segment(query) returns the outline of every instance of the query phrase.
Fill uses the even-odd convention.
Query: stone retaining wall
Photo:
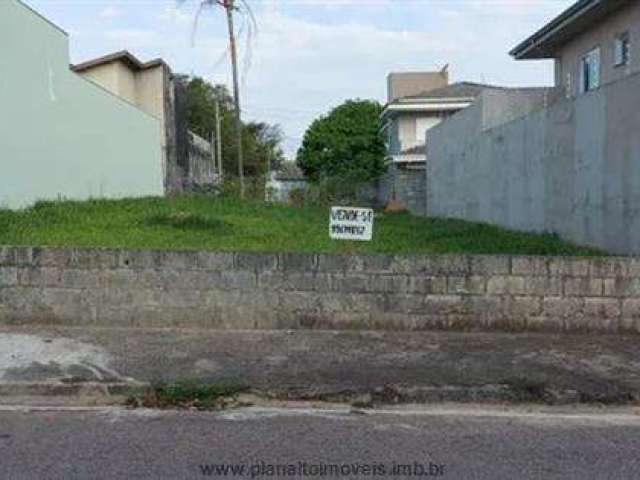
[[[253,329],[293,329],[297,328],[422,330],[435,329],[468,330],[640,332],[640,259],[446,255],[440,256],[227,253],[215,252],[162,252],[95,249],[62,249],[19,247],[0,247],[0,325],[29,323],[115,327],[175,327]]]

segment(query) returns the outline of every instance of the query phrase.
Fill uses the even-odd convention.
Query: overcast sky
[[[509,50],[571,4],[573,0],[246,0],[253,8],[259,26],[248,51],[246,35],[242,39],[244,102],[245,117],[280,124],[286,136],[286,153],[293,155],[307,126],[313,118],[349,98],[372,98],[385,102],[386,76],[391,71],[439,69],[448,62],[453,81],[470,81],[509,85],[549,85],[552,81],[552,62],[515,62],[508,55]],[[144,61],[161,56],[178,72],[200,75],[213,82],[230,84],[227,50],[226,24],[220,8],[203,12],[193,43],[192,36],[196,1],[190,0],[181,5],[177,1],[147,0],[27,0],[27,2],[70,34],[71,60],[75,63],[118,50],[128,49]]]

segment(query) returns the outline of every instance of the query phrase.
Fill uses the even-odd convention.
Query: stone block
[[[589,273],[591,277],[608,278],[629,277],[629,260],[625,258],[593,258],[590,262],[590,271]]]
[[[15,251],[13,247],[4,246],[0,246],[0,266],[15,266],[16,264]]]
[[[329,294],[319,294],[315,292],[305,292],[283,291],[278,293],[278,308],[286,312],[302,311],[313,312],[321,312],[326,309],[332,312],[339,312],[344,308],[340,302],[343,296],[332,296]]]
[[[590,260],[581,258],[561,257],[555,257],[549,260],[549,274],[553,276],[570,276],[575,277],[584,276],[588,276],[590,271]]]
[[[511,274],[517,276],[545,276],[549,275],[549,259],[545,257],[525,256],[514,256],[511,260]]]
[[[376,293],[411,293],[409,286],[409,277],[402,274],[390,274],[388,275],[380,274],[378,275],[371,275],[369,281],[369,291]]]
[[[487,276],[496,275],[510,275],[510,262],[511,260],[509,256],[499,255],[474,255],[470,257],[470,273],[473,275]]]
[[[361,272],[365,271],[365,256],[358,255],[338,254],[319,254],[317,257],[317,270],[324,273],[336,273],[357,272]]]
[[[447,293],[447,277],[445,276],[432,277],[426,276],[417,276],[413,275],[408,278],[408,289],[407,293],[428,294],[443,294]]]
[[[626,259],[628,263],[627,266],[627,273],[630,278],[640,277],[640,258],[636,257],[632,258],[628,258]]]
[[[465,276],[470,274],[470,260],[468,256],[464,255],[434,255],[428,256],[414,257],[409,265],[410,273],[433,276]]]
[[[636,299],[626,299],[622,301],[622,316],[625,318],[640,319],[640,299],[634,298]]]
[[[136,269],[155,268],[156,266],[156,261],[155,252],[151,251],[123,250],[119,252],[118,268]]]
[[[447,280],[447,293],[460,294],[484,294],[486,290],[486,277],[480,276],[453,277],[449,276]]]
[[[589,297],[602,296],[604,291],[604,282],[601,278],[581,277],[566,277],[564,280],[564,295],[570,297],[578,296]]]
[[[269,271],[258,274],[258,288],[270,291],[288,290],[299,291],[315,291],[319,285],[324,285],[324,290],[329,292],[329,275],[326,274],[318,275],[312,272],[298,272],[292,271],[288,272]],[[328,283],[322,283],[323,281]]]
[[[585,298],[584,312],[586,316],[607,319],[619,318],[621,315],[621,303],[618,299],[610,298],[603,298],[599,297],[597,298]]]
[[[34,265],[34,248],[32,247],[20,246],[22,247],[13,247],[15,262],[15,266],[30,266]]]
[[[523,294],[528,295],[551,296],[558,296],[562,295],[563,289],[562,278],[554,276],[523,276],[525,282]]]
[[[72,265],[73,253],[72,249],[66,248],[36,247],[33,252],[33,262],[35,266],[44,267],[68,267]]]
[[[234,267],[234,254],[231,252],[197,252],[197,264],[198,268],[217,271],[223,271],[232,270]]]
[[[480,296],[469,296],[464,298],[461,303],[461,307],[457,312],[475,316],[481,321],[483,325],[490,325],[503,315],[504,310],[502,297],[493,295],[484,295]]]
[[[568,298],[551,296],[553,297],[544,297],[543,302],[543,316],[554,318],[566,318],[583,315],[584,305],[584,298]]]
[[[608,278],[604,280],[604,296],[611,297],[640,297],[640,278]]]
[[[636,317],[627,317],[623,316],[619,323],[619,329],[620,333],[627,334],[636,334],[640,333],[640,318]]]
[[[75,268],[98,269],[109,269],[119,267],[119,251],[112,249],[72,249],[70,253],[70,261],[69,265]]]
[[[504,308],[505,316],[517,318],[524,317],[525,319],[529,317],[536,317],[542,315],[543,305],[542,297],[530,296],[508,296],[504,298]]]
[[[159,251],[153,253],[154,261],[154,267],[160,269],[185,270],[196,269],[199,265],[199,256],[197,252],[189,251]]]
[[[312,272],[316,270],[318,260],[316,254],[306,253],[300,253],[292,252],[290,253],[282,253],[278,255],[278,264],[280,269],[286,271],[295,271]]]
[[[487,293],[492,294],[508,294],[521,295],[527,293],[526,285],[527,277],[502,276],[493,276],[487,280]]]
[[[18,283],[18,269],[15,267],[0,267],[0,288],[16,286]]]
[[[219,277],[224,287],[229,289],[254,290],[257,286],[257,276],[255,273],[247,271],[231,271],[227,272],[219,272]]]
[[[384,307],[384,313],[420,314],[429,313],[429,311],[425,305],[425,297],[421,295],[401,294],[389,294],[385,296]],[[371,309],[370,309],[370,311],[376,311]]]
[[[424,298],[424,303],[422,309],[422,313],[433,315],[447,315],[464,314],[468,313],[468,307],[459,295],[426,295]]]
[[[272,270],[276,270],[278,266],[278,259],[276,254],[242,252],[244,253],[236,253],[234,260],[234,267],[239,270],[246,270],[255,272],[259,272]]]
[[[343,274],[332,274],[331,285],[333,291],[346,293],[365,293],[370,291],[370,276],[365,274],[349,273]]]
[[[374,274],[395,273],[403,273],[405,269],[401,258],[392,255],[380,254],[373,255],[360,255],[360,260],[362,268],[365,272]]]

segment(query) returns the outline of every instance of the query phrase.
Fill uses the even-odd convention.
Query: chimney
[[[449,82],[448,64],[441,71],[433,72],[406,72],[390,73],[388,76],[388,101],[389,103],[399,98],[419,95],[424,92],[447,86]]]

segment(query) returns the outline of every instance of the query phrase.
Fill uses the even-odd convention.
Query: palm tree
[[[197,27],[198,19],[204,8],[211,7],[221,7],[226,11],[229,39],[229,49],[231,57],[235,110],[236,135],[238,163],[238,172],[240,184],[240,195],[244,200],[245,194],[244,171],[242,135],[241,107],[240,94],[240,85],[238,71],[238,66],[237,47],[234,24],[234,12],[240,10],[236,3],[236,0],[201,0],[195,20],[194,31]],[[253,22],[255,22],[252,12],[245,0],[241,0],[243,6]],[[178,0],[182,3],[188,0]]]

